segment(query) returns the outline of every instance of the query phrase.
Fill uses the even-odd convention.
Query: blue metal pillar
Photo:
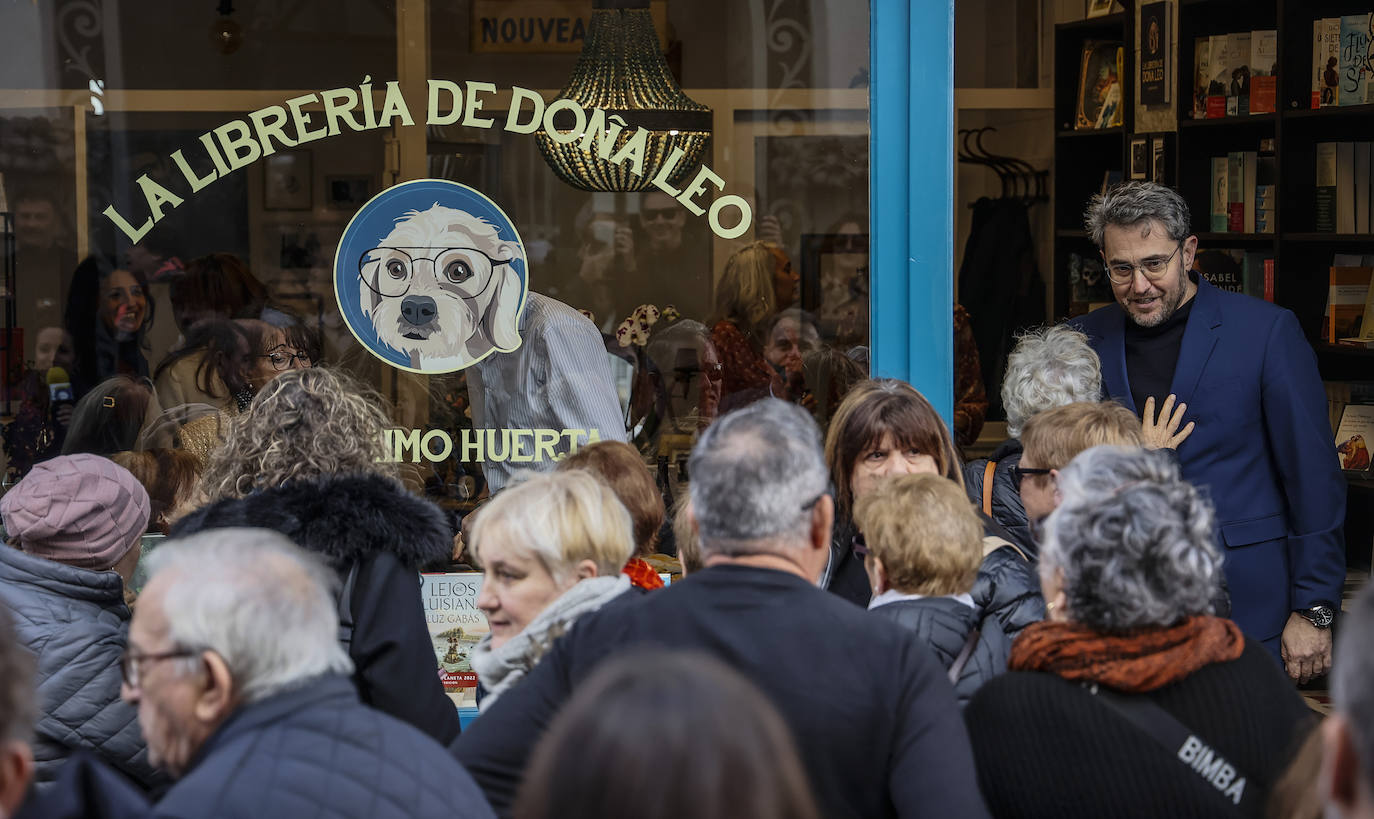
[[[923,393],[950,424],[953,410],[953,0],[872,0],[871,8],[870,189],[870,253],[872,374],[905,379]]]

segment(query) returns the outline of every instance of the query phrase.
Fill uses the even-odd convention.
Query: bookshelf
[[[1315,170],[1317,142],[1374,140],[1374,105],[1310,109],[1313,19],[1371,11],[1368,0],[1179,0],[1172,9],[1179,19],[1174,51],[1177,67],[1173,101],[1177,131],[1167,135],[1167,182],[1176,186],[1191,208],[1195,229],[1208,227],[1211,158],[1235,151],[1259,151],[1261,140],[1273,140],[1278,208],[1272,235],[1198,231],[1200,248],[1232,248],[1263,251],[1275,258],[1275,302],[1294,311],[1315,350],[1324,380],[1374,379],[1374,352],[1325,344],[1320,334],[1328,284],[1327,270],[1335,253],[1374,253],[1374,234],[1324,233],[1315,231]],[[1072,304],[1068,268],[1070,254],[1096,253],[1081,227],[1081,212],[1091,194],[1101,187],[1104,170],[1119,171],[1129,177],[1129,153],[1134,123],[1134,21],[1130,15],[1118,15],[1059,24],[1055,31],[1056,88],[1055,193],[1054,273],[1055,315],[1062,318],[1082,311],[1082,304]],[[1276,113],[1192,120],[1194,44],[1197,37],[1271,28],[1277,30],[1279,77]],[[1091,39],[1119,39],[1124,45],[1125,128],[1086,132],[1071,130],[1082,45]]]

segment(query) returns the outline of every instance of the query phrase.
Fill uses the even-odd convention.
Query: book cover
[[[1277,159],[1271,154],[1257,154],[1255,160],[1254,233],[1273,233],[1275,229],[1275,217],[1277,210],[1276,192],[1277,188]]]
[[[457,707],[476,707],[477,676],[469,661],[471,650],[489,631],[485,615],[476,605],[483,578],[482,573],[427,573],[422,575],[422,596],[431,642],[435,652],[438,673],[445,690]]]
[[[1315,230],[1319,232],[1336,232],[1337,143],[1325,142],[1316,144],[1315,193]]]
[[[1361,320],[1359,335],[1339,338],[1337,343],[1368,348],[1374,348],[1374,282],[1372,282],[1367,292]]]
[[[1278,80],[1277,59],[1277,30],[1260,30],[1251,32],[1250,81],[1250,95],[1249,114],[1275,113],[1277,107],[1277,84]]]
[[[1342,106],[1371,103],[1368,72],[1371,20],[1374,16],[1366,13],[1341,16],[1340,20],[1339,89],[1338,104]]]
[[[1275,268],[1276,264],[1275,260],[1271,258],[1266,258],[1263,264],[1263,299],[1268,302],[1272,303],[1275,299]]]
[[[1207,117],[1207,109],[1208,89],[1210,81],[1210,38],[1206,37],[1195,38],[1194,56],[1193,111],[1192,115],[1194,119],[1203,119]]]
[[[1141,5],[1139,54],[1140,86],[1140,102],[1145,105],[1163,105],[1170,101],[1168,74],[1168,59],[1171,47],[1168,13],[1169,2],[1155,2]]]
[[[1330,17],[1314,21],[1314,108],[1338,105],[1340,38],[1340,18]]]
[[[1226,232],[1228,228],[1229,201],[1228,190],[1229,165],[1228,158],[1223,156],[1211,158],[1212,174],[1210,220],[1210,228],[1212,232]]]
[[[1207,118],[1221,118],[1226,116],[1226,101],[1231,79],[1229,64],[1229,39],[1227,35],[1212,35],[1210,39],[1210,79],[1208,85]]]
[[[1369,447],[1374,445],[1374,405],[1360,404],[1349,404],[1344,407],[1335,440],[1337,453],[1342,469],[1357,472],[1368,472],[1371,468],[1371,458]]]
[[[1245,251],[1239,249],[1217,248],[1210,248],[1197,252],[1194,261],[1194,270],[1219,289],[1242,294],[1246,292],[1244,274]]]
[[[1101,257],[1096,255],[1082,255],[1070,252],[1068,262],[1068,279],[1071,285],[1071,301],[1084,305],[1114,301],[1113,291]]]
[[[1251,75],[1249,64],[1251,48],[1251,31],[1230,33],[1227,37],[1227,65],[1226,116],[1248,115],[1249,111],[1250,79]]]
[[[1242,264],[1242,270],[1243,294],[1272,302],[1272,298],[1266,298],[1266,269],[1273,258],[1265,251],[1245,251]]]
[[[1122,43],[1109,41],[1089,41],[1084,44],[1081,54],[1081,62],[1075,121],[1075,130],[1098,129],[1122,125],[1122,90],[1120,78]]]
[[[1365,305],[1368,300],[1371,279],[1374,275],[1374,267],[1354,267],[1334,266],[1329,269],[1329,286],[1327,303],[1323,321],[1325,337],[1328,343],[1335,344],[1339,338],[1359,336]]]

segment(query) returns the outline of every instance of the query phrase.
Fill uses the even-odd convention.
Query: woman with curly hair
[[[440,685],[416,573],[422,567],[446,562],[453,547],[447,520],[439,507],[408,492],[398,480],[383,443],[383,430],[390,425],[377,395],[340,372],[322,368],[285,371],[262,388],[247,411],[229,422],[224,445],[213,451],[200,485],[210,505],[183,518],[170,532],[174,538],[213,528],[252,526],[278,530],[303,547],[322,555],[336,570],[342,583],[340,636],[355,664],[354,679],[364,702],[411,724],[445,744],[459,733],[457,710]]]

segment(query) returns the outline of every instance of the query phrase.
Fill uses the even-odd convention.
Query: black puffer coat
[[[979,608],[996,618],[1009,639],[1013,640],[1026,625],[1045,619],[1046,609],[1036,568],[1020,556],[1012,547],[1003,545],[986,554],[980,566],[971,595]]]
[[[963,649],[974,628],[981,629],[976,644],[955,685],[956,695],[961,706],[966,705],[976,691],[989,680],[1006,671],[1012,641],[1003,631],[997,619],[950,597],[927,597],[922,599],[901,600],[879,606],[871,610],[872,614],[886,618],[918,634],[923,642],[931,648],[942,668],[949,669]]]
[[[460,728],[456,707],[443,690],[421,600],[419,568],[447,561],[453,551],[450,529],[440,508],[407,492],[399,483],[382,477],[357,475],[295,482],[237,499],[220,501],[183,518],[171,531],[174,538],[208,529],[245,526],[274,529],[308,550],[323,555],[339,572],[342,581],[354,561],[360,564],[351,601],[355,625],[349,653],[356,667],[354,678],[363,702],[413,725],[445,745],[458,735]]]
[[[1031,530],[1019,491],[1019,487],[1013,478],[1012,468],[1019,465],[1023,450],[1020,440],[1012,438],[1004,442],[987,458],[973,460],[963,465],[966,493],[976,507],[982,510],[984,482],[987,463],[996,462],[993,475],[991,506],[991,518],[1005,529],[1009,540],[1016,544],[1032,560],[1038,559],[1038,544]]]

